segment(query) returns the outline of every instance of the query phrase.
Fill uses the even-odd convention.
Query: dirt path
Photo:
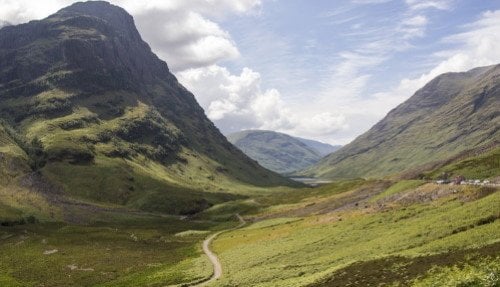
[[[231,231],[242,227],[247,223],[239,214],[235,214],[240,222],[238,226],[229,229],[223,230],[213,234],[203,241],[203,250],[211,262],[213,266],[213,272],[212,277],[208,280],[201,283],[196,283],[193,285],[186,285],[188,286],[197,287],[204,286],[218,279],[222,276],[222,266],[217,256],[210,248],[211,243],[221,234],[225,232]]]

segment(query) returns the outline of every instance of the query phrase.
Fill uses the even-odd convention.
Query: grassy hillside
[[[0,173],[2,180],[0,187],[10,190],[17,188],[40,189],[39,181],[43,181],[43,195],[59,202],[62,195],[81,201],[119,205],[145,210],[179,214],[192,214],[215,204],[239,197],[233,193],[243,194],[259,186],[295,185],[294,183],[261,167],[229,143],[213,124],[209,121],[191,93],[181,86],[168,69],[168,65],[155,56],[136,30],[132,17],[122,9],[104,2],[91,2],[74,4],[42,20],[0,29],[0,165],[6,166]]]
[[[424,177],[436,179],[446,173],[451,178],[458,176],[463,176],[468,179],[480,179],[491,178],[500,175],[500,147],[497,147],[475,156],[472,156],[457,160],[433,170],[423,174]]]
[[[19,225],[12,227],[0,227],[0,251],[2,255],[0,262],[0,284],[5,287],[26,286],[160,286],[189,282],[209,276],[211,271],[208,261],[202,254],[198,242],[204,237],[204,233],[198,234],[193,232],[183,235],[186,230],[208,230],[216,226],[208,222],[200,222],[182,221],[178,219],[123,213],[100,214],[107,223],[94,223],[90,225],[67,225],[63,223],[43,223]]]
[[[251,158],[255,160],[261,165],[271,170],[284,174],[302,169],[315,163],[323,156],[321,152],[300,140],[285,134],[271,131],[249,130],[227,135],[229,141]]]
[[[149,286],[192,286],[211,277],[213,269],[202,249],[203,239],[224,230],[210,245],[222,263],[223,276],[207,286],[500,286],[500,191],[498,185],[438,185],[432,180],[443,174],[499,179],[498,148],[494,142],[498,134],[498,67],[479,69],[468,73],[443,76],[398,108],[361,139],[366,139],[362,153],[354,143],[340,151],[341,156],[355,150],[337,170],[341,176],[366,175],[373,178],[344,179],[313,188],[295,184],[263,168],[229,143],[205,116],[192,95],[179,84],[166,65],[153,55],[134,27],[132,18],[121,9],[104,2],[77,3],[43,20],[0,29],[0,287]],[[386,177],[377,179],[375,174],[401,173],[419,168],[404,180]],[[238,229],[237,215],[243,216],[248,223]],[[424,169],[428,159],[432,159],[432,166]],[[357,167],[348,174],[339,171]],[[400,149],[391,143],[401,143]]]
[[[498,114],[500,107],[500,65],[474,69],[465,73],[450,73],[439,76],[417,92],[408,100],[393,110],[382,120],[367,132],[337,152],[325,158],[314,166],[300,173],[304,175],[333,178],[377,177],[400,173],[422,165],[452,157],[461,152],[489,144],[499,138],[500,118]]]
[[[301,200],[289,199],[288,193],[273,195],[273,205],[267,205],[265,199],[257,199],[262,208],[246,217],[258,221],[239,230],[224,234],[214,244],[215,251],[219,253],[227,273],[216,286],[431,286],[431,282],[445,286],[495,286],[500,283],[500,231],[498,207],[500,203],[500,192],[494,188],[462,186],[451,187],[417,182],[396,183],[382,189],[379,182],[344,182],[340,186],[336,183],[316,189],[320,192],[310,196],[304,194]],[[282,199],[278,203],[276,196]]]
[[[317,141],[298,137],[294,137],[304,143],[315,150],[319,152],[320,155],[324,157],[325,156],[336,151],[342,147],[341,145],[332,145]]]
[[[236,225],[234,214],[241,213],[249,223],[244,228],[224,233],[213,242],[212,247],[222,261],[223,277],[209,286],[376,286],[426,286],[440,281],[440,286],[496,286],[500,281],[500,247],[499,218],[500,190],[494,187],[438,185],[424,181],[411,180],[399,181],[357,179],[337,182],[313,188],[278,188],[253,192],[252,196],[220,203],[190,218],[184,218],[137,212],[116,206],[80,206],[79,217],[87,220],[85,225],[67,224],[51,218],[29,218],[27,208],[1,209],[10,216],[24,219],[9,226],[0,226],[0,281],[3,286],[139,286],[161,286],[191,282],[209,277],[212,268],[201,251],[201,242],[207,235]]]

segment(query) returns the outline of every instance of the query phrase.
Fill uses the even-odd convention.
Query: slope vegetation
[[[257,130],[249,130],[231,134],[227,136],[228,140],[250,157],[258,162],[263,166],[276,172],[283,173],[288,173],[302,169],[319,161],[323,156],[329,145],[310,140],[299,139],[285,134],[271,131]],[[319,147],[321,151],[316,148]]]
[[[132,17],[122,9],[105,2],[93,1],[72,5],[43,20],[1,28],[0,33],[0,164],[6,166],[1,172],[2,184],[40,186],[34,179],[45,182],[44,192],[55,194],[63,194],[77,199],[121,205],[148,210],[176,213],[192,213],[233,197],[227,192],[251,190],[253,186],[290,185],[289,181],[263,168],[230,144],[206,116],[192,94],[179,84],[177,80],[169,71],[167,64],[155,56],[136,30]]]
[[[500,65],[478,68],[464,73],[450,73],[439,76],[418,91],[409,99],[393,110],[383,119],[368,131],[340,150],[322,160],[318,164],[300,173],[304,175],[333,178],[376,177],[399,173],[415,167],[452,157],[463,151],[491,144],[500,137],[499,131],[500,123]]]

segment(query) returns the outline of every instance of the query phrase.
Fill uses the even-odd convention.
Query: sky
[[[139,31],[158,56],[166,62],[182,84],[192,91],[207,115],[224,134],[247,129],[268,129],[334,144],[346,144],[367,130],[434,77],[446,72],[461,72],[476,67],[500,63],[500,0],[241,0],[111,0],[113,4],[121,6],[133,15]],[[0,25],[16,24],[43,18],[76,1],[70,0],[0,0]]]

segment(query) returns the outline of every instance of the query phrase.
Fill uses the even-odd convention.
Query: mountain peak
[[[55,19],[53,18],[63,19],[79,17],[89,17],[101,20],[118,32],[122,35],[127,35],[130,39],[140,40],[141,38],[137,30],[132,16],[127,11],[120,7],[105,1],[88,1],[84,2],[78,2],[62,9],[49,18]],[[73,25],[84,26],[89,24],[85,21],[80,22],[82,23],[72,22]]]
[[[106,20],[116,20],[117,17],[132,19],[132,17],[127,11],[120,7],[105,1],[88,1],[84,2],[77,2],[67,7],[61,9],[55,14],[61,14],[74,13],[78,14],[91,16],[99,18]]]
[[[0,127],[13,132],[5,137],[19,139],[27,153],[21,161],[28,159],[32,169],[38,171],[53,184],[63,184],[66,195],[132,206],[156,211],[191,213],[208,207],[217,200],[199,190],[220,191],[232,186],[236,183],[268,186],[294,183],[262,168],[230,144],[206,116],[192,94],[183,87],[169,71],[167,64],[156,56],[142,39],[134,24],[133,18],[123,9],[105,2],[90,1],[73,4],[42,20],[0,29]],[[176,209],[167,202],[176,202],[175,197],[179,194],[179,186],[189,191],[189,208],[185,210]],[[77,184],[78,180],[68,182],[66,178],[96,178],[105,176],[95,182],[116,182],[103,191],[102,187],[93,183]],[[31,154],[25,143],[37,145],[38,155]],[[71,176],[64,175],[67,170],[73,170]],[[158,196],[165,199],[158,205]]]
[[[485,150],[489,145],[497,145],[500,102],[499,98],[500,88],[500,65],[493,65],[459,73],[448,73],[438,76],[416,92],[413,96],[390,112],[387,116],[375,125],[371,129],[337,152],[324,158],[316,165],[301,173],[302,175],[335,178],[378,177],[405,173],[410,170],[417,170],[429,164],[440,164],[464,152],[475,149]]]

